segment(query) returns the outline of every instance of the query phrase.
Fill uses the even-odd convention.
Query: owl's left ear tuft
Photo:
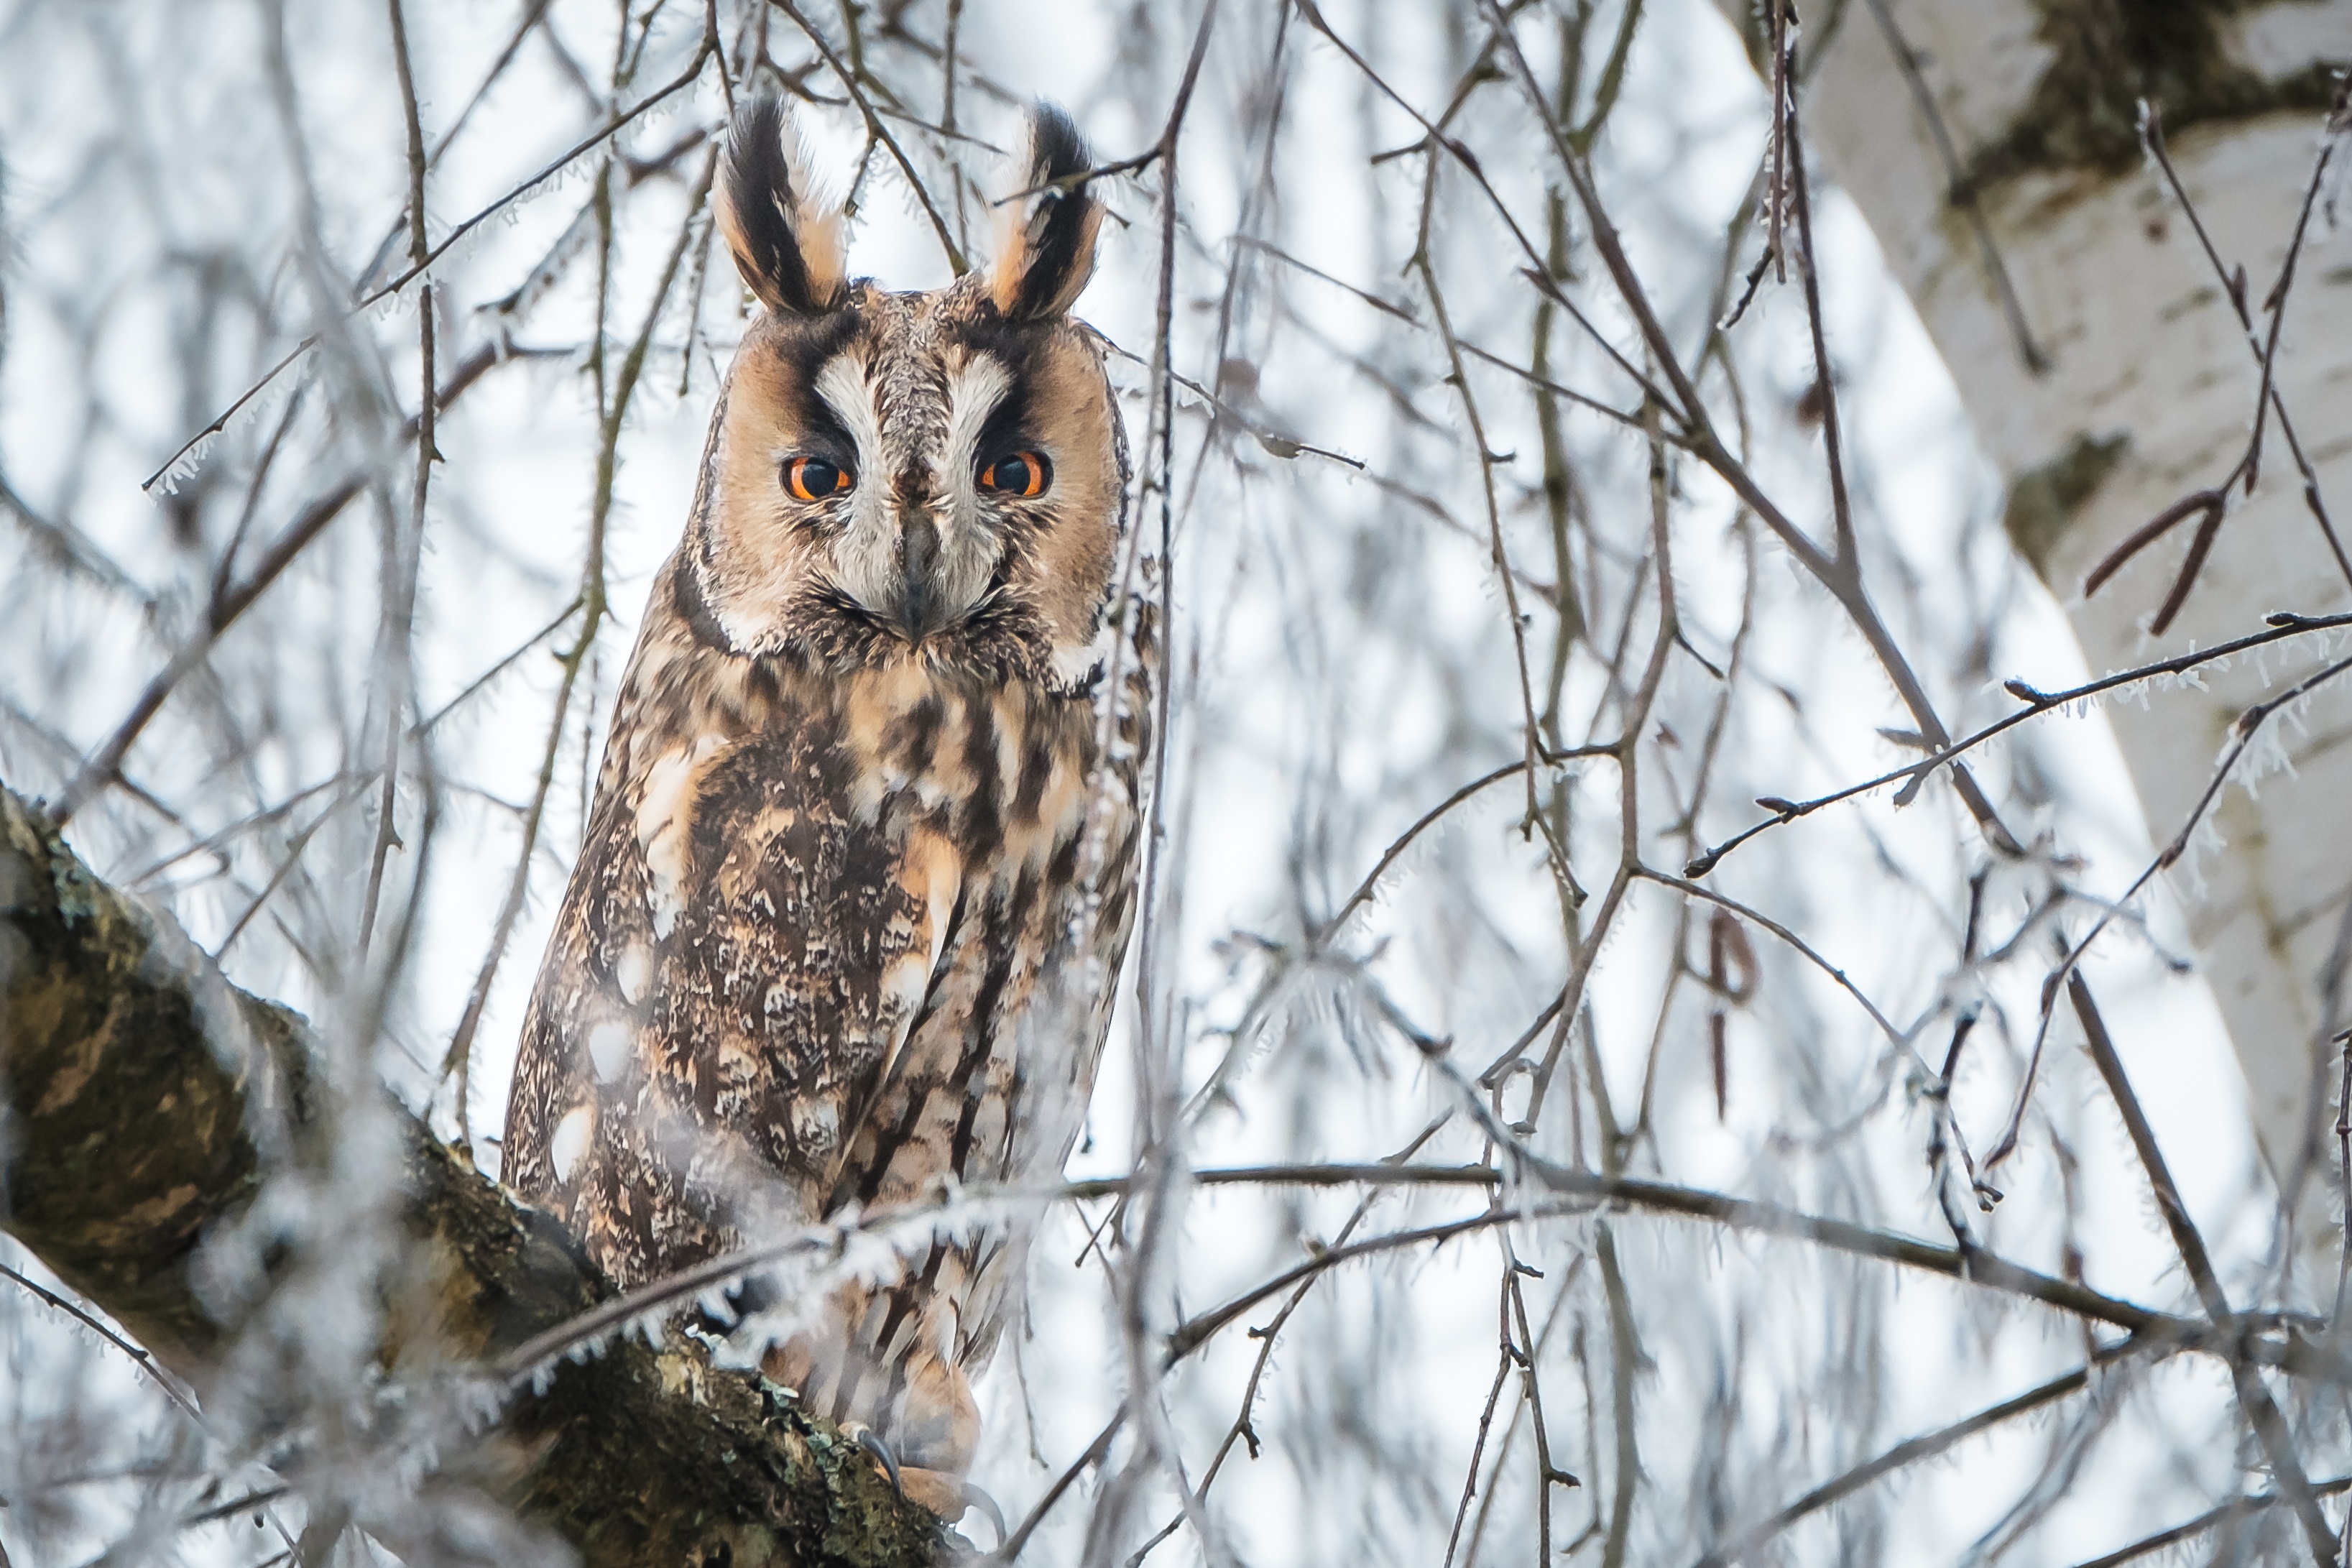
[[[740,105],[730,129],[715,196],[716,220],[746,285],[772,312],[794,315],[820,314],[836,309],[845,295],[845,249],[840,210],[817,195],[802,140],[779,98],[764,94]]]
[[[1019,198],[1007,205],[1012,219],[991,274],[991,293],[1000,311],[1009,320],[1035,321],[1066,313],[1091,276],[1103,209],[1083,183],[1072,179],[1092,168],[1091,153],[1068,115],[1056,106],[1042,101],[1034,105],[1029,117],[1029,145]]]

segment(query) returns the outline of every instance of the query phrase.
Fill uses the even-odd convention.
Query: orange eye
[[[793,497],[803,501],[816,501],[828,495],[848,490],[852,486],[852,478],[846,470],[821,458],[801,457],[789,459],[784,468],[784,484]]]
[[[977,478],[982,489],[1024,499],[1039,496],[1051,485],[1051,464],[1042,453],[1025,451],[1004,455],[983,466]]]

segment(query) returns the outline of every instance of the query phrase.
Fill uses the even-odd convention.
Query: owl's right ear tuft
[[[797,315],[820,314],[838,307],[845,290],[841,212],[816,196],[803,143],[780,99],[764,93],[740,105],[730,128],[715,198],[716,220],[745,283],[771,312]]]
[[[1059,107],[1041,101],[1033,106],[1028,119],[1029,141],[1021,196],[1010,203],[1005,230],[992,272],[990,292],[1001,312],[1009,319],[1030,321],[1059,315],[1071,308],[1092,273],[1103,209],[1082,177],[1091,169],[1091,155],[1075,124]]]

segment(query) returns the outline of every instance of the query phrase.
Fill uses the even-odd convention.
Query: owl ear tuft
[[[799,315],[825,313],[843,302],[845,273],[841,212],[817,195],[802,139],[779,98],[764,94],[740,104],[730,128],[716,196],[716,220],[746,285],[772,312]]]
[[[1059,315],[1069,310],[1091,275],[1103,209],[1083,183],[1056,185],[1092,168],[1091,153],[1069,116],[1058,107],[1040,100],[1030,110],[1029,144],[1019,199],[1008,205],[1011,220],[991,275],[991,293],[1000,311],[1010,320],[1034,321]]]

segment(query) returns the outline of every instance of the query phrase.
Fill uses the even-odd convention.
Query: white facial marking
[[[813,382],[814,388],[850,434],[856,449],[862,478],[866,471],[864,465],[878,458],[882,448],[881,429],[863,362],[843,353],[827,361]]]
[[[963,365],[950,372],[947,380],[949,419],[940,462],[949,502],[940,544],[940,578],[958,615],[969,610],[985,592],[994,574],[1000,549],[995,529],[981,505],[976,468],[985,455],[978,449],[984,426],[1012,389],[1012,374],[999,359],[977,353]]]
[[[978,521],[976,466],[982,455],[977,449],[982,428],[1011,388],[1011,375],[1002,363],[991,355],[979,354],[948,375],[947,388],[950,414],[942,459],[953,503],[954,519],[958,528]]]
[[[595,1114],[593,1105],[583,1105],[569,1112],[559,1124],[550,1144],[550,1156],[558,1184],[568,1184],[573,1173],[585,1154],[594,1127]]]
[[[898,535],[889,514],[887,476],[882,472],[884,440],[864,364],[845,355],[829,360],[814,380],[813,387],[850,434],[856,449],[856,484],[851,494],[848,525],[833,548],[839,585],[860,604],[877,614],[889,615],[900,595]]]

